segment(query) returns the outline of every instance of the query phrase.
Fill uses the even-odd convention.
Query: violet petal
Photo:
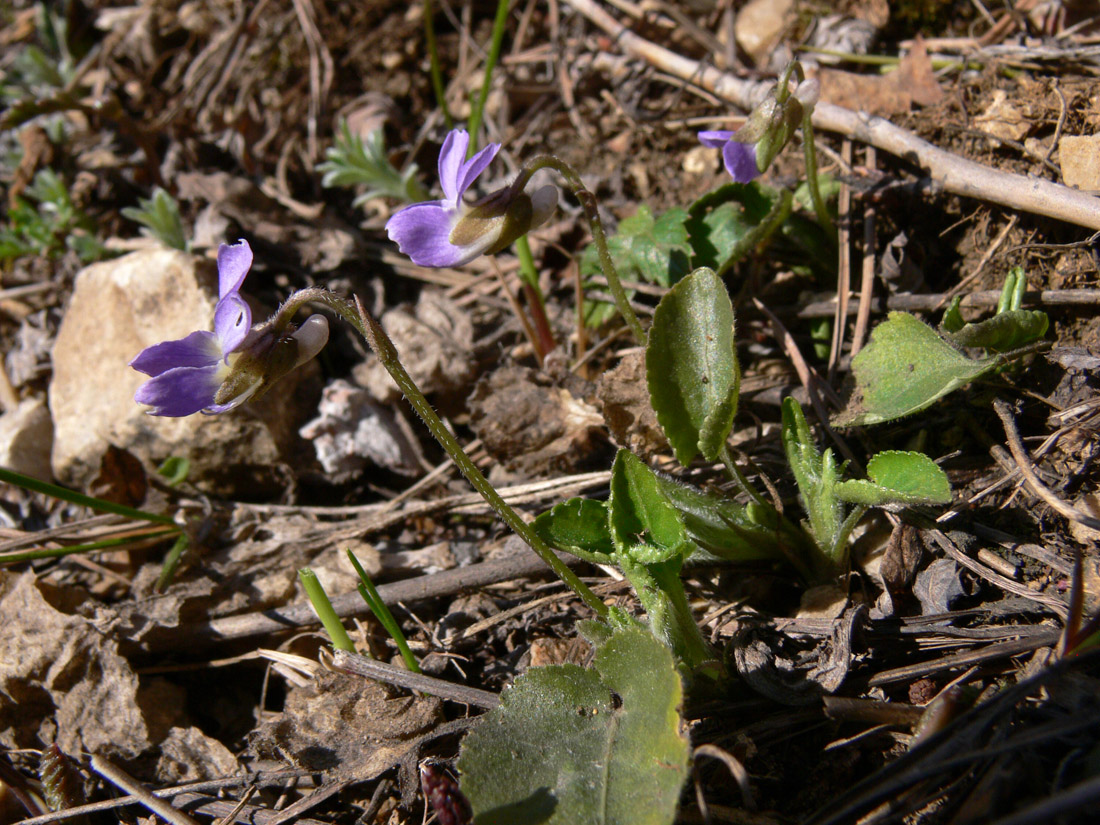
[[[438,169],[441,185],[446,197],[446,201],[453,206],[457,205],[462,193],[459,189],[459,178],[462,172],[469,143],[469,134],[463,130],[452,130],[447,136],[441,149],[438,161]]]
[[[216,306],[214,323],[216,336],[222,355],[227,355],[235,350],[241,343],[251,329],[252,322],[251,309],[238,293],[234,292],[223,297]]]
[[[464,163],[459,173],[457,182],[458,188],[457,200],[461,200],[465,192],[477,177],[487,168],[501,148],[500,144],[489,144]]]
[[[463,262],[464,248],[451,244],[449,238],[451,233],[454,214],[442,200],[414,204],[403,209],[393,215],[385,225],[389,238],[398,244],[400,251],[420,266],[435,267],[455,266]]]
[[[723,156],[724,166],[735,182],[742,183],[748,183],[758,176],[760,172],[757,166],[755,145],[729,140],[723,148]]]
[[[225,298],[228,294],[239,290],[253,262],[253,254],[248,243],[243,240],[234,245],[222,244],[219,248],[217,258],[219,277],[219,299]]]
[[[155,377],[179,367],[202,368],[215,366],[223,355],[216,335],[207,331],[196,331],[184,338],[160,343],[146,348],[130,362],[130,366],[142,373]]]
[[[731,131],[720,131],[705,131],[698,133],[698,138],[703,145],[712,148],[723,148],[735,133]]]
[[[160,416],[179,417],[188,416],[213,405],[215,395],[220,385],[219,370],[217,365],[202,367],[179,367],[167,371],[143,383],[135,394],[135,401],[152,407],[147,414]]]

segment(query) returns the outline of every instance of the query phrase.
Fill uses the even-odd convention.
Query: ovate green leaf
[[[951,502],[952,496],[949,480],[943,470],[929,457],[920,452],[889,451],[873,455],[867,466],[868,480],[850,480],[836,484],[836,493],[839,498],[849,502],[873,506],[895,503],[902,504],[946,504]]]
[[[592,671],[572,665],[531,668],[503,693],[500,706],[487,714],[464,742],[458,764],[462,790],[473,806],[475,825],[668,825],[674,821],[680,792],[687,776],[689,747],[678,711],[683,697],[681,683],[669,649],[642,628],[618,630],[599,648]]]
[[[766,218],[779,198],[779,192],[756,181],[749,184],[726,184],[696,200],[689,208],[689,218],[686,224],[690,237],[693,266],[717,269],[723,265],[745,237]]]
[[[923,410],[948,393],[963,386],[1002,363],[995,357],[974,360],[962,354],[916,317],[903,312],[891,312],[887,320],[876,327],[868,344],[851,362],[856,386],[848,407],[833,419],[835,426],[854,426],[876,424],[892,420]]]
[[[734,338],[734,313],[725,286],[711,269],[698,269],[686,277],[664,296],[655,311],[646,349],[647,382],[653,407],[680,463],[686,466],[700,452],[707,460],[714,460],[730,431],[737,408],[740,374]]]

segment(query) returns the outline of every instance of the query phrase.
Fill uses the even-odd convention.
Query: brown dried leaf
[[[546,376],[524,367],[505,366],[484,377],[477,385],[470,399],[471,426],[490,453],[509,470],[527,478],[551,474],[569,473],[590,465],[606,442],[602,418],[594,407],[565,388],[552,385]]]
[[[87,752],[133,759],[152,744],[148,727],[138,701],[138,678],[119,653],[117,642],[99,633],[86,618],[59,610],[43,594],[50,591],[52,601],[62,601],[67,594],[48,590],[30,571],[20,575],[0,570],[0,674],[0,744],[8,748],[39,748],[54,742],[67,753]]]
[[[638,351],[624,356],[618,366],[602,374],[597,383],[597,401],[614,443],[629,450],[644,459],[658,453],[666,453],[671,449],[650,403],[646,379],[644,352]]]
[[[260,751],[276,753],[299,768],[330,773],[334,779],[353,778],[357,781],[368,781],[398,763],[417,745],[422,737],[442,721],[442,702],[437,697],[393,695],[387,686],[357,677],[325,672],[309,686],[290,690],[282,716],[258,730],[254,743]]]

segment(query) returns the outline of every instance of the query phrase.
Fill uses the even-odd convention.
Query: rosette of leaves
[[[357,207],[376,197],[385,196],[409,203],[428,200],[429,196],[416,178],[418,167],[412,162],[401,172],[390,163],[386,152],[383,130],[379,128],[371,132],[365,141],[357,135],[353,135],[347,122],[341,121],[334,146],[326,150],[326,160],[316,168],[323,173],[322,187],[366,187],[355,199],[352,204]]]

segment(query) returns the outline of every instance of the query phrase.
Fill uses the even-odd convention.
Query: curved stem
[[[561,174],[573,194],[577,198],[585,212],[597,250],[603,272],[616,305],[639,345],[645,346],[647,336],[630,304],[625,290],[622,285],[612,259],[594,195],[587,189],[574,169],[559,158],[544,154],[533,159],[525,165],[512,185],[513,194],[522,191],[534,173],[544,168],[550,168]]]
[[[395,347],[381,326],[364,310],[358,300],[354,304],[328,290],[312,287],[294,294],[281,306],[274,320],[275,325],[287,324],[296,311],[306,304],[313,303],[327,306],[347,321],[362,335],[433,436],[446,451],[462,474],[508,526],[521,537],[572,590],[602,619],[608,618],[608,608],[552,550],[538,536],[534,531],[503,499],[472,461],[439,417],[401,364]]]

